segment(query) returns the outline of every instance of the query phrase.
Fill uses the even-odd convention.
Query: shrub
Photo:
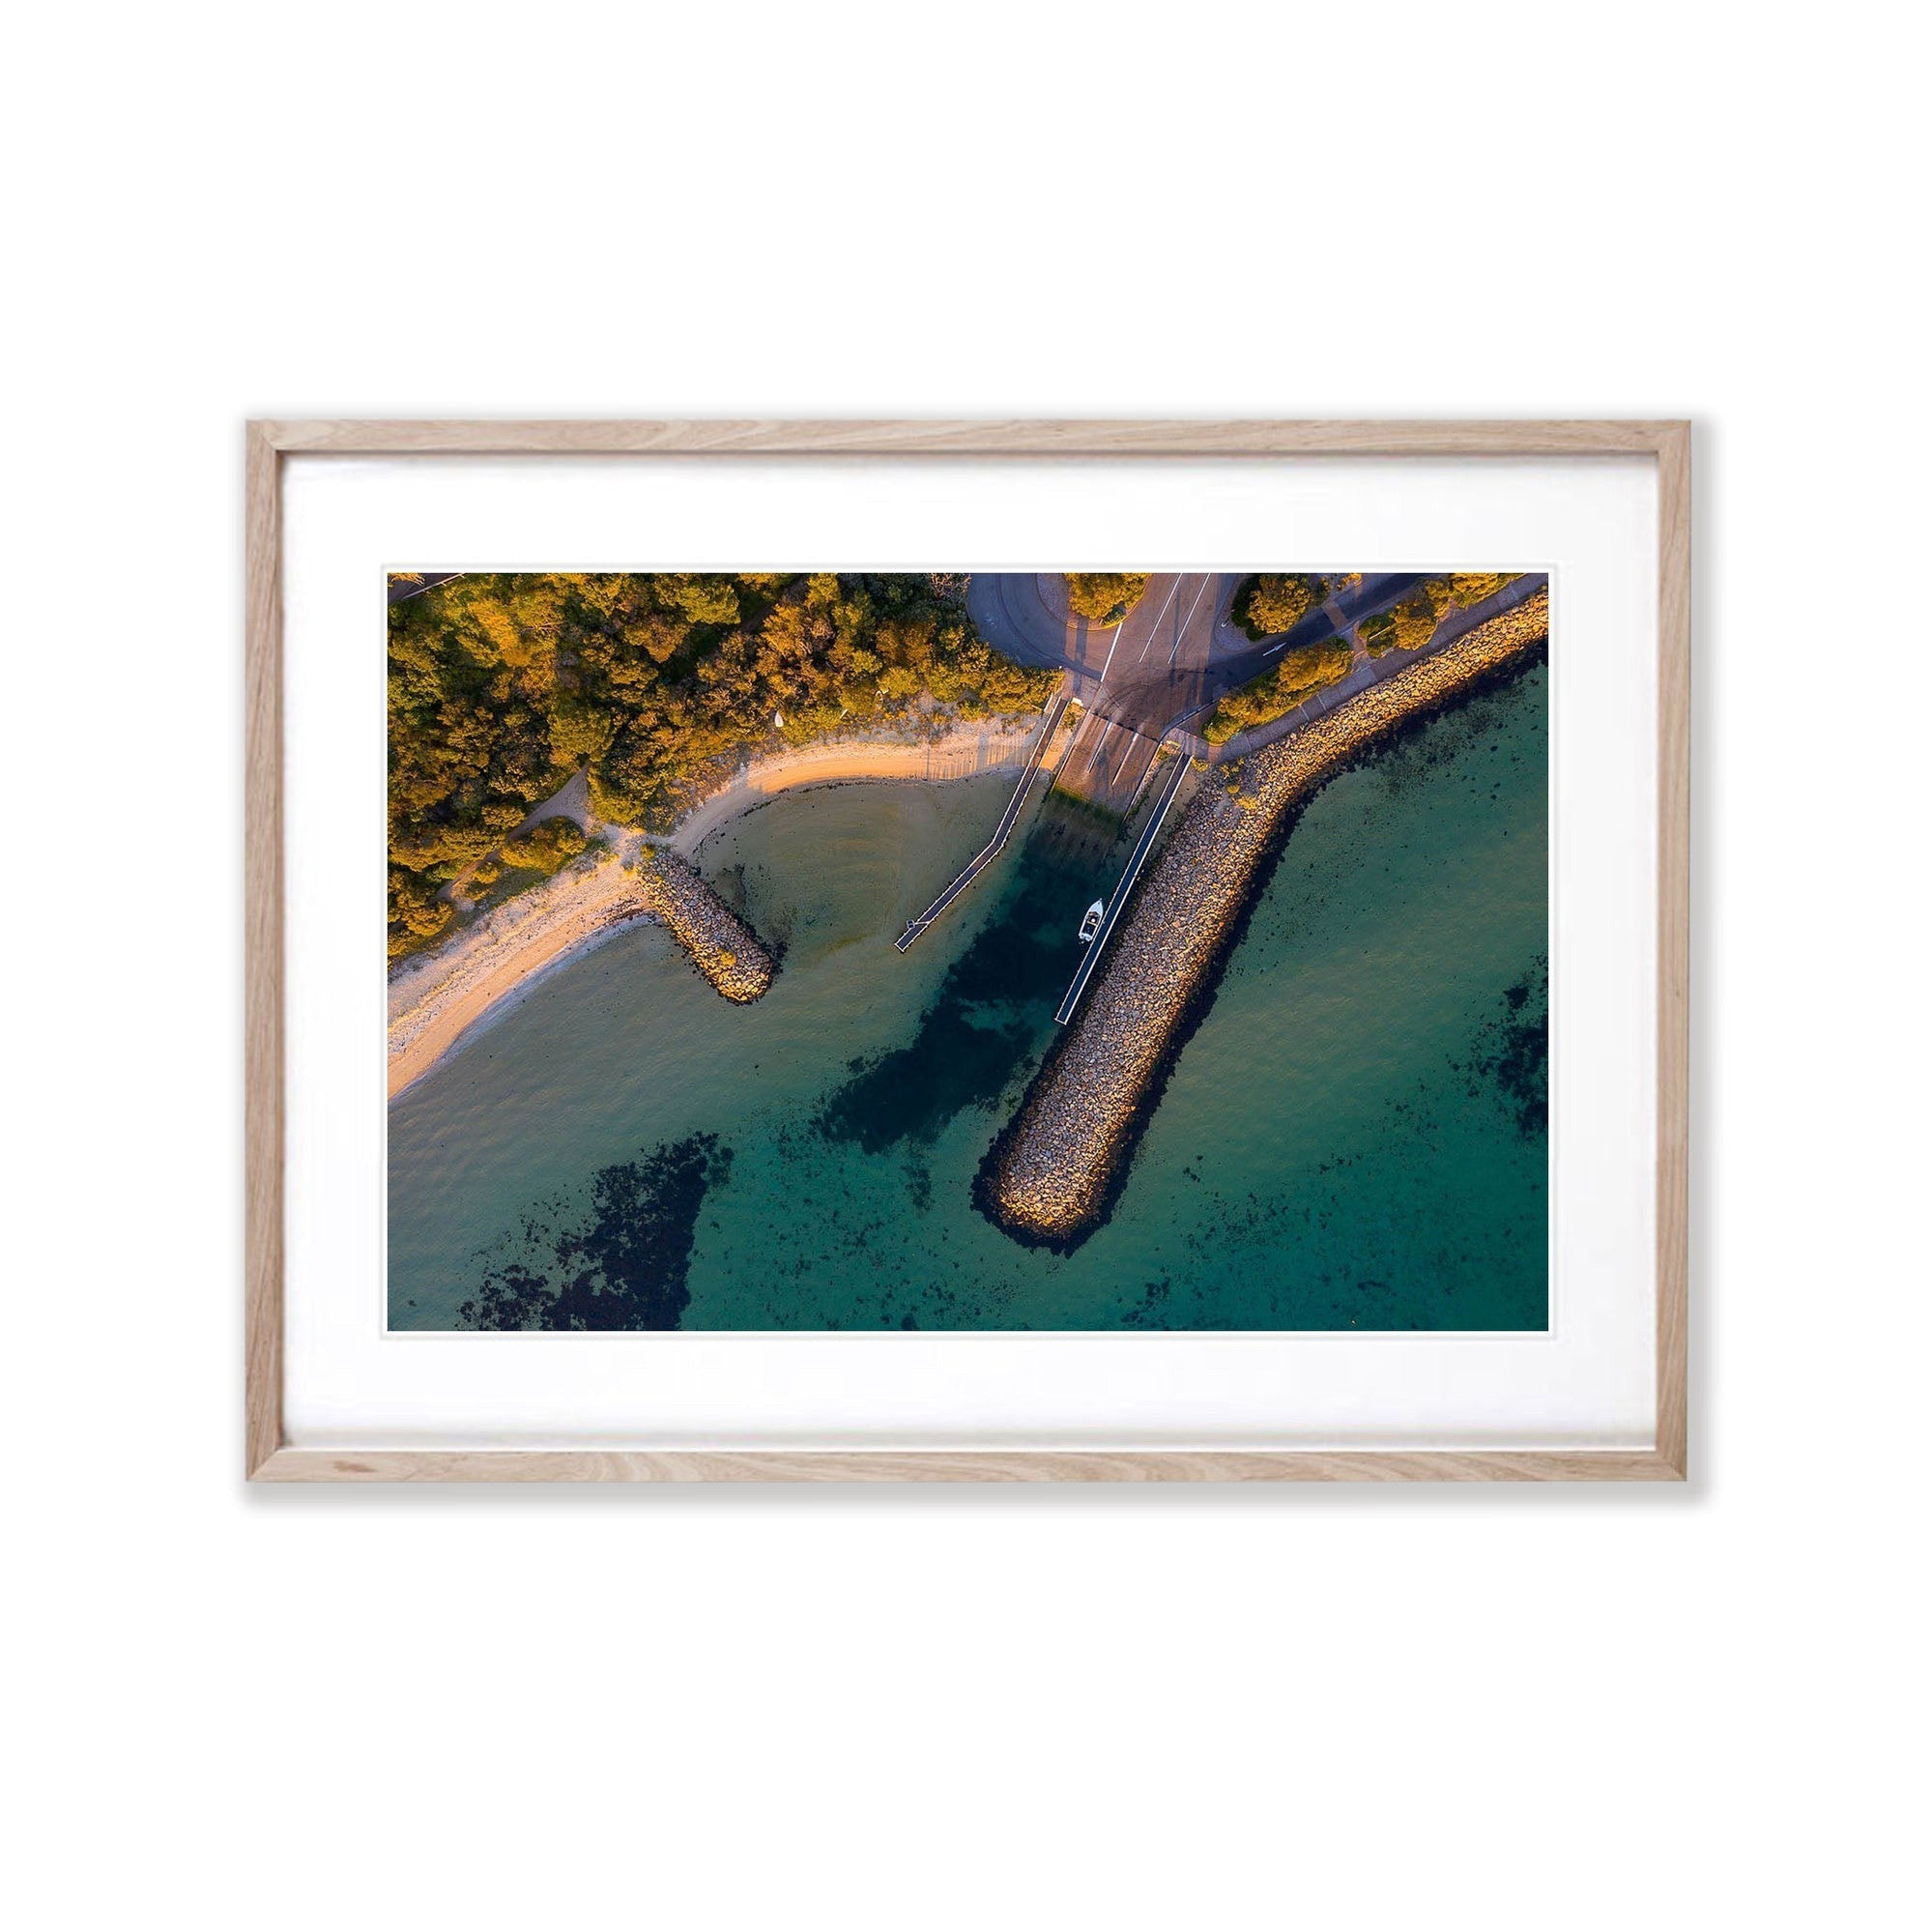
[[[568,818],[554,817],[541,822],[525,836],[505,842],[500,851],[504,863],[513,869],[553,873],[584,851],[590,844],[584,832]]]

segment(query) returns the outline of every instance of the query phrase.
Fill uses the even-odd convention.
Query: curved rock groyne
[[[660,848],[645,851],[637,866],[648,903],[705,977],[724,998],[742,1003],[756,1000],[769,989],[776,964],[742,919],[730,909],[700,875],[671,851]]]
[[[1548,603],[1546,591],[1350,699],[1290,736],[1230,766],[1226,784],[1202,787],[1144,881],[1113,942],[1113,953],[1076,1019],[1042,1063],[1014,1119],[995,1140],[980,1169],[974,1197],[988,1219],[1022,1242],[1071,1250],[1103,1221],[1123,1180],[1152,1100],[1238,932],[1246,909],[1296,810],[1315,789],[1393,732],[1536,657],[1547,639]]]

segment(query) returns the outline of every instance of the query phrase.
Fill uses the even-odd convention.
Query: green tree
[[[504,843],[500,853],[505,865],[516,870],[552,874],[587,850],[589,842],[581,828],[568,818],[559,816],[542,821],[527,834]]]
[[[1466,608],[1482,601],[1514,581],[1516,573],[1452,574],[1443,580],[1456,605]]]
[[[1223,698],[1201,728],[1201,735],[1211,744],[1225,744],[1238,734],[1284,716],[1312,696],[1347,677],[1352,663],[1352,651],[1346,643],[1333,638],[1286,651],[1277,669]]]
[[[904,574],[763,573],[467,574],[389,608],[389,801],[392,940],[407,949],[447,927],[451,915],[438,889],[469,873],[578,770],[587,771],[593,810],[614,823],[655,824],[673,812],[680,783],[766,740],[779,712],[793,740],[848,730],[853,721],[907,713],[928,695],[968,716],[1041,707],[1056,674],[1019,667],[978,638],[957,581]]]
[[[1237,588],[1230,614],[1233,620],[1252,641],[1285,634],[1330,593],[1330,581],[1321,575],[1306,574],[1260,574],[1249,577]]]
[[[453,908],[437,898],[435,888],[414,873],[393,867],[389,874],[389,954],[391,959],[400,958],[438,937],[453,918]]]
[[[1426,579],[1397,604],[1363,620],[1359,628],[1370,654],[1379,657],[1392,649],[1414,650],[1428,643],[1443,617],[1454,607],[1455,602],[1449,578]]]
[[[737,584],[730,576],[678,574],[660,576],[656,588],[660,598],[678,607],[692,623],[735,624],[739,620],[740,607]]]
[[[1099,625],[1110,627],[1122,621],[1146,590],[1148,574],[1110,573],[1066,573],[1069,607],[1074,614]]]
[[[604,756],[614,741],[620,727],[620,717],[609,708],[590,702],[577,693],[562,694],[550,711],[548,722],[548,741],[553,767],[563,767],[591,763]]]

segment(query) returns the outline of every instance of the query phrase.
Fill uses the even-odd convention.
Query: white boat
[[[1090,944],[1099,932],[1105,910],[1104,902],[1097,900],[1087,908],[1080,928],[1079,937],[1081,944]]]

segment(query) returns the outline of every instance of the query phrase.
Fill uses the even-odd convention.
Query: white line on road
[[[1100,678],[1100,689],[1104,692],[1107,675],[1121,637],[1133,615],[1131,611],[1115,628],[1113,638]],[[1157,628],[1161,618],[1158,614],[1153,623]],[[1180,580],[1177,576],[1175,588],[1177,591]],[[1169,592],[1168,602],[1171,602],[1173,591]],[[1142,657],[1146,653],[1143,645]],[[1164,603],[1163,616],[1167,607]]]
[[[1143,661],[1164,618],[1173,602],[1185,581],[1185,573],[1178,573],[1168,597],[1153,621],[1137,662]]]
[[[1194,612],[1208,588],[1214,581],[1213,574],[1203,576],[1201,588],[1197,591],[1183,620],[1169,655],[1169,669],[1173,667],[1177,655],[1179,644],[1185,636]]]
[[[1098,753],[1113,727],[1112,721],[1104,719],[1102,732],[1090,747],[1082,767],[1083,771],[1091,771]]]

